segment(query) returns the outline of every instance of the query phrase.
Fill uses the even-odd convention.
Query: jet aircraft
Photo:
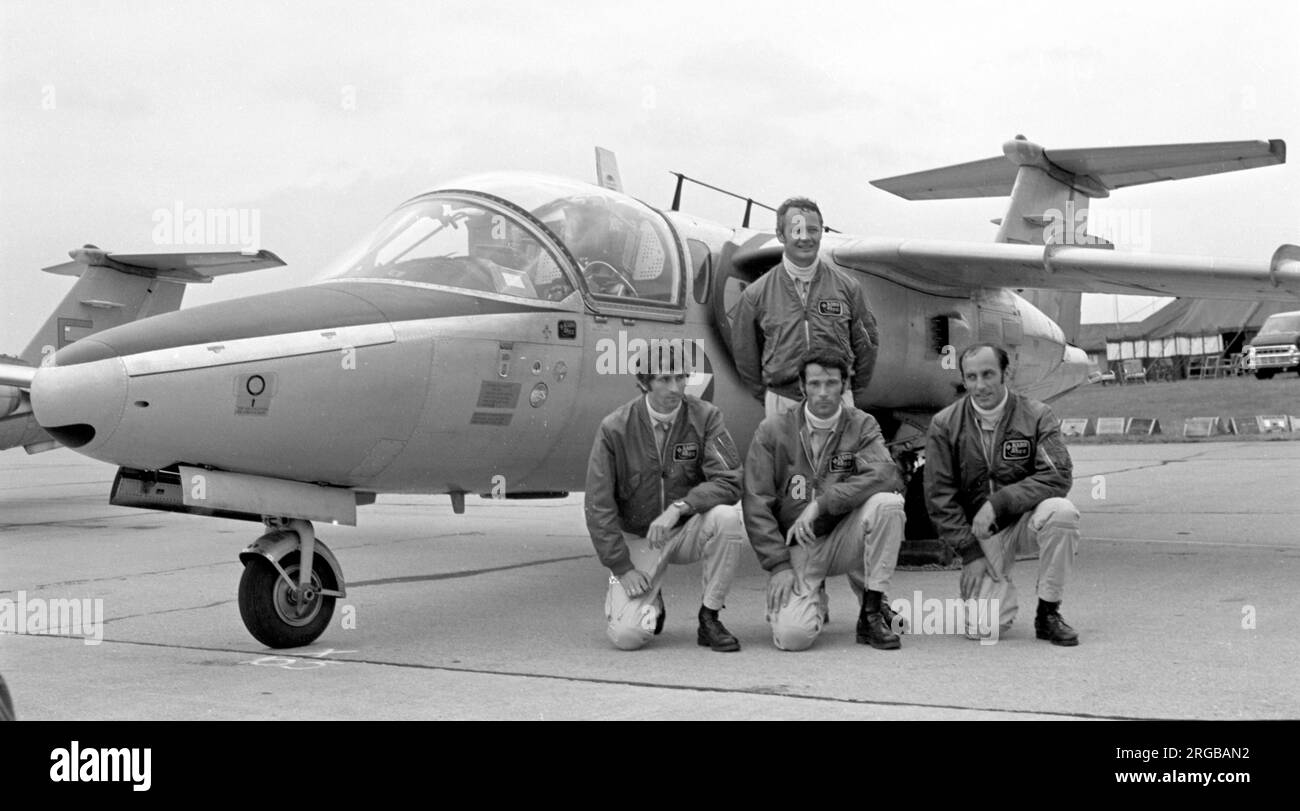
[[[648,341],[683,341],[695,362],[687,390],[721,406],[738,445],[745,448],[763,414],[762,404],[741,384],[729,352],[731,320],[741,290],[780,260],[781,248],[771,231],[707,221],[680,211],[682,175],[671,209],[659,210],[623,192],[611,154],[598,149],[598,185],[533,173],[467,177],[407,201],[306,286],[179,310],[184,285],[283,263],[271,252],[122,255],[89,246],[71,252],[72,261],[46,270],[79,278],[23,354],[0,361],[0,445],[35,452],[60,445],[119,467],[110,497],[112,504],[249,520],[265,528],[241,554],[240,611],[249,633],[271,648],[308,645],[323,633],[346,586],[340,562],[315,533],[316,523],[356,524],[357,508],[386,493],[448,493],[458,514],[468,493],[507,498],[552,498],[582,489],[592,437],[601,418],[633,395],[632,361]],[[1190,256],[1124,253],[1074,227],[1091,200],[1127,186],[1284,163],[1284,142],[1260,141],[1050,150],[1017,136],[993,158],[874,181],[883,190],[911,199],[1010,195],[993,243],[825,235],[820,256],[858,280],[878,319],[882,345],[868,394],[900,457],[914,461],[930,416],[957,398],[961,384],[952,350],[976,339],[1002,342],[1013,354],[1015,388],[1044,400],[1084,383],[1087,357],[1072,344],[1082,292],[1282,300],[1300,299],[1300,247],[1284,244],[1270,258],[1239,261]],[[1061,228],[1058,213],[1073,210],[1072,221]]]

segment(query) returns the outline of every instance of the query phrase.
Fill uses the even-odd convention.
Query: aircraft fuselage
[[[656,307],[630,307],[581,287],[560,301],[536,300],[401,279],[335,278],[313,285],[154,316],[92,335],[60,350],[38,376],[31,395],[36,415],[53,436],[81,453],[125,467],[154,471],[177,463],[376,492],[553,493],[583,489],[587,455],[600,418],[638,394],[632,367],[637,341],[683,340],[703,352],[688,390],[721,406],[737,444],[745,448],[763,414],[761,403],[742,387],[727,350],[725,316],[740,288],[780,257],[759,232],[729,229],[670,212],[683,275],[678,302]],[[1083,381],[1079,364],[1063,364],[1066,343],[1059,327],[1010,290],[919,289],[886,274],[850,269],[865,289],[879,324],[881,350],[869,392],[880,412],[926,417],[958,396],[955,349],[976,339],[1007,343],[1018,368],[1017,386],[1044,398]],[[823,259],[834,262],[836,239],[823,243]]]

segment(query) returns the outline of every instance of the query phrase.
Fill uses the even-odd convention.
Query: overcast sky
[[[1006,200],[907,202],[869,186],[870,179],[993,156],[1018,132],[1050,148],[1278,138],[1300,145],[1300,4],[1289,2],[995,4],[737,3],[250,2],[0,3],[0,352],[17,353],[72,283],[38,271],[88,241],[114,251],[154,250],[158,210],[235,207],[258,213],[261,246],[277,252],[290,267],[228,278],[189,293],[187,305],[301,284],[404,199],[462,174],[497,169],[532,169],[592,180],[594,144],[616,151],[627,190],[656,206],[668,205],[675,169],[772,203],[797,192],[817,198],[832,227],[881,236],[990,240]],[[1267,259],[1279,243],[1300,241],[1300,165],[1289,165],[1120,191],[1096,206],[1149,217],[1151,251]],[[683,207],[734,224],[740,209],[694,189]],[[1113,319],[1114,297],[1088,297],[1084,321]],[[1148,306],[1146,299],[1119,302],[1121,318]]]

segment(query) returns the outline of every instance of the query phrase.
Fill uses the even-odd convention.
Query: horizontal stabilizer
[[[909,200],[990,197],[1006,196],[1010,194],[1019,167],[1001,156],[870,181],[872,185]]]
[[[1214,142],[1205,143],[1047,150],[1020,137],[1004,144],[1004,156],[986,159],[871,181],[872,185],[909,200],[967,198],[1011,195],[1020,166],[1036,167],[1089,197],[1107,197],[1110,190],[1148,183],[1222,173],[1285,163],[1286,149],[1283,140]]]
[[[91,245],[68,252],[74,261],[42,269],[46,272],[62,275],[79,276],[89,267],[105,267],[130,275],[164,279],[180,283],[210,283],[214,277],[285,265],[278,256],[267,250],[250,251],[124,254],[108,252]]]

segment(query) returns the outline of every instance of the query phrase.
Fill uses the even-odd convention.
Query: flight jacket
[[[601,563],[619,577],[635,568],[622,533],[645,537],[650,524],[675,501],[686,501],[690,515],[706,512],[716,506],[734,504],[739,498],[742,478],[740,456],[726,427],[721,409],[692,395],[685,395],[661,456],[643,394],[605,417],[596,434],[588,463],[584,509],[588,530]]]
[[[731,332],[733,360],[743,384],[760,399],[767,388],[791,399],[802,399],[798,381],[803,355],[821,344],[839,349],[851,362],[853,399],[859,409],[868,405],[865,395],[878,355],[879,339],[876,320],[867,303],[862,287],[847,273],[821,261],[810,285],[806,303],[801,303],[794,281],[779,263],[744,290]]]
[[[1005,410],[994,434],[992,459],[986,456],[971,398],[967,395],[933,416],[927,433],[924,475],[927,509],[940,538],[961,555],[964,564],[985,555],[972,531],[972,519],[987,500],[992,504],[996,517],[995,530],[1006,529],[1048,497],[1067,497],[1072,485],[1072,462],[1060,432],[1060,423],[1047,405],[1009,391]]]
[[[879,492],[898,492],[904,487],[899,470],[886,447],[878,422],[866,412],[845,406],[816,467],[813,463],[804,405],[779,415],[767,418],[760,424],[750,445],[744,467],[745,488],[743,510],[747,534],[763,568],[772,573],[791,567],[786,534],[812,499],[818,502],[819,515],[812,528],[819,539],[827,536],[844,517]]]

